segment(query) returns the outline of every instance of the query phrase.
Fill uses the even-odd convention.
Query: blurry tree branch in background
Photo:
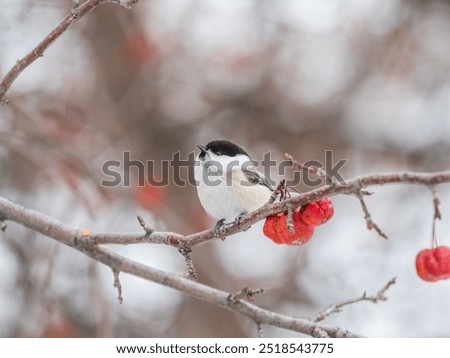
[[[139,222],[145,231],[145,235],[135,235],[104,233],[96,235],[85,229],[81,230],[69,227],[65,224],[33,210],[27,209],[4,198],[0,198],[0,216],[3,221],[9,220],[22,225],[82,252],[93,259],[110,267],[114,275],[114,285],[118,290],[118,300],[122,302],[122,289],[119,279],[119,272],[125,272],[179,290],[194,297],[233,311],[253,319],[259,328],[261,324],[267,324],[315,336],[344,337],[354,337],[358,335],[339,328],[318,325],[314,323],[322,320],[332,313],[338,312],[346,305],[366,300],[374,302],[386,299],[384,293],[396,280],[389,281],[374,297],[369,297],[365,294],[360,298],[333,305],[326,310],[319,313],[309,320],[285,316],[260,308],[240,299],[231,299],[232,295],[216,289],[142,264],[115,253],[99,245],[107,243],[125,244],[136,243],[161,243],[174,246],[189,253],[192,247],[202,244],[214,238],[214,231],[210,230],[186,236],[180,234],[155,232],[150,230],[140,217]],[[280,202],[270,203],[244,217],[239,224],[231,224],[226,231],[226,236],[245,230],[251,225],[269,216],[286,210],[290,207],[298,207],[325,197],[339,194],[360,193],[361,189],[370,186],[392,183],[415,184],[430,186],[450,182],[450,171],[430,174],[405,173],[399,174],[365,176],[354,179],[345,184],[332,184]],[[190,256],[184,255],[191,271],[191,277],[195,277]],[[365,216],[369,210],[366,207]]]
[[[114,3],[130,9],[132,4],[137,2],[140,0],[87,0],[81,6],[78,1],[73,2],[73,8],[71,13],[64,18],[60,24],[56,27],[33,49],[13,66],[0,82],[0,104],[5,103],[4,98],[5,94],[13,83],[23,70],[33,63],[37,59],[42,56],[49,46],[56,40],[76,21],[98,6],[107,3]]]

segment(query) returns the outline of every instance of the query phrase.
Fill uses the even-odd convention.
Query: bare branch
[[[73,248],[81,252],[95,260],[119,272],[131,274],[183,292],[196,298],[240,314],[247,317],[256,322],[295,331],[309,335],[316,330],[325,331],[329,337],[360,337],[355,333],[335,327],[323,325],[319,326],[307,319],[291,317],[266,310],[240,299],[235,301],[229,299],[229,293],[210,287],[188,279],[150,267],[129,259],[92,242],[91,237],[83,238],[82,230],[76,229],[36,211],[28,209],[6,199],[0,197],[0,215],[11,221],[15,222]]]
[[[387,184],[404,184],[423,185],[425,186],[446,183],[450,183],[450,170],[445,172],[427,173],[416,173],[373,175],[358,177],[350,180],[345,184],[328,185],[319,188],[276,203],[269,203],[241,218],[238,225],[234,224],[228,225],[224,229],[226,237],[248,229],[252,225],[268,216],[281,212],[287,211],[289,207],[296,208],[311,202],[319,200],[323,198],[340,194],[356,194],[362,188],[374,186],[381,186]],[[188,235],[184,235],[172,232],[160,232],[154,231],[149,235],[142,235],[142,233],[97,233],[90,236],[93,243],[98,244],[119,244],[123,245],[144,243],[163,244],[170,245],[176,247],[185,247],[192,248],[204,244],[217,238],[214,234],[214,229],[212,229]]]
[[[147,242],[171,245],[177,247],[191,248],[205,243],[215,239],[213,229],[185,236],[176,233],[152,232],[149,236],[140,234],[128,234],[106,233],[83,235],[83,230],[70,227],[59,221],[40,213],[23,207],[6,199],[0,197],[0,217],[15,222],[76,249],[82,252],[93,259],[119,271],[131,274],[184,292],[194,297],[244,315],[261,324],[266,324],[296,331],[306,334],[318,334],[324,331],[331,337],[358,337],[355,333],[337,328],[325,326],[318,326],[309,320],[285,316],[265,310],[242,300],[233,302],[228,299],[229,294],[184,278],[157,270],[128,259],[100,246],[100,243],[126,244]],[[432,173],[416,173],[372,175],[355,178],[344,184],[328,185],[279,202],[268,204],[242,218],[239,224],[227,226],[225,230],[226,236],[245,230],[252,225],[270,215],[285,211],[290,207],[295,208],[333,195],[355,193],[366,187],[379,185],[399,183],[430,186],[450,182],[450,171]]]
[[[264,338],[264,335],[262,327],[260,323],[258,322],[256,322],[257,330],[258,338]]]
[[[270,198],[268,203],[270,204],[274,202],[278,196],[280,194],[282,199],[285,195],[286,187],[286,180],[284,179],[280,181],[280,182],[276,188],[273,192]]]
[[[266,205],[256,210],[241,218],[239,225],[228,225],[225,229],[225,235],[229,236],[247,229],[252,225],[268,216],[281,212],[287,211],[290,206],[296,208],[311,202],[340,194],[352,194],[364,188],[389,184],[435,185],[445,183],[450,183],[450,171],[444,171],[433,173],[401,173],[378,175],[369,175],[355,178],[350,180],[344,184],[327,185],[282,201]],[[182,242],[184,246],[192,247],[203,244],[216,238],[213,230],[209,230],[182,237]]]
[[[149,227],[144,220],[140,215],[137,215],[138,222],[145,232],[145,236],[149,236],[155,231]]]
[[[353,299],[347,300],[337,304],[333,304],[323,311],[319,312],[314,316],[309,319],[312,322],[317,322],[321,321],[325,319],[332,314],[335,313],[341,312],[343,307],[349,305],[359,302],[364,301],[370,301],[376,303],[379,301],[384,301],[388,299],[385,296],[386,291],[396,282],[396,278],[394,277],[385,284],[376,294],[368,297],[365,291],[360,297]]]
[[[375,229],[375,230],[379,235],[385,239],[388,239],[387,235],[383,232],[379,226],[372,220],[371,215],[364,200],[363,195],[360,190],[356,190],[355,194],[359,200],[362,209],[364,213],[364,218],[366,221],[367,228],[370,230]]]
[[[187,268],[187,272],[189,276],[190,277],[195,280],[197,280],[198,279],[192,259],[191,254],[192,250],[193,249],[184,247],[180,247],[179,246],[178,251],[184,256]]]
[[[0,104],[8,103],[8,101],[3,98],[13,83],[25,68],[32,64],[37,59],[43,56],[44,52],[76,21],[98,6],[106,3],[111,2],[130,8],[132,4],[138,2],[138,0],[120,0],[116,1],[106,0],[88,0],[79,6],[79,1],[74,1],[71,13],[64,18],[38,45],[22,58],[13,66],[0,82]]]
[[[122,292],[122,288],[119,277],[120,271],[114,268],[112,270],[114,277],[114,281],[113,285],[118,291],[118,298],[119,304],[122,304],[123,302]]]

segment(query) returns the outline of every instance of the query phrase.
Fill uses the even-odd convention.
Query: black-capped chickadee
[[[250,156],[239,146],[226,140],[216,140],[209,142],[206,146],[198,145],[200,152],[197,156],[194,170],[198,196],[203,207],[208,214],[217,220],[216,233],[225,222],[238,221],[240,217],[259,208],[268,202],[274,189],[268,179],[256,169]]]

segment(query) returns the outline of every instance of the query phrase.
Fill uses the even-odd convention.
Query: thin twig
[[[137,219],[141,227],[142,227],[144,231],[146,236],[149,236],[155,231],[149,227],[144,220],[140,215],[137,215]]]
[[[318,313],[314,316],[308,319],[312,322],[317,322],[321,321],[325,319],[332,314],[335,313],[341,312],[343,307],[349,305],[359,302],[364,301],[370,301],[376,303],[379,301],[385,301],[388,299],[385,295],[386,291],[396,282],[396,278],[394,277],[385,284],[376,294],[368,297],[365,291],[360,297],[353,299],[347,300],[337,304],[332,304],[326,309]]]
[[[190,248],[184,247],[180,247],[179,246],[178,251],[184,256],[187,268],[187,272],[190,278],[195,279],[193,280],[198,280],[198,279],[192,259],[191,255],[192,249]]]
[[[114,281],[113,285],[118,291],[118,300],[119,304],[122,304],[123,302],[122,292],[122,288],[119,276],[120,272],[118,269],[114,268],[112,268],[112,270],[114,277]]]
[[[275,202],[276,198],[277,198],[279,194],[282,200],[283,199],[286,189],[286,180],[284,179],[282,179],[277,186],[273,192],[270,198],[268,203],[270,204]]]
[[[371,215],[365,202],[363,196],[360,189],[357,189],[355,192],[356,197],[358,198],[362,209],[364,213],[364,218],[366,222],[367,228],[370,230],[374,229],[379,235],[385,239],[388,239],[387,235],[383,232],[379,226],[372,220]]]
[[[264,338],[264,334],[263,332],[262,325],[258,322],[256,322],[256,323],[258,338]]]

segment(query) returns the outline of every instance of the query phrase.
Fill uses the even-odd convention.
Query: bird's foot
[[[244,212],[242,213],[235,218],[233,224],[234,222],[234,225],[238,227],[239,228],[240,228],[242,219],[246,216],[246,214],[248,213]],[[245,232],[248,228],[244,230]]]
[[[226,228],[225,219],[221,219],[217,221],[217,222],[214,229],[214,236],[222,239],[223,241],[225,238],[225,230]]]

